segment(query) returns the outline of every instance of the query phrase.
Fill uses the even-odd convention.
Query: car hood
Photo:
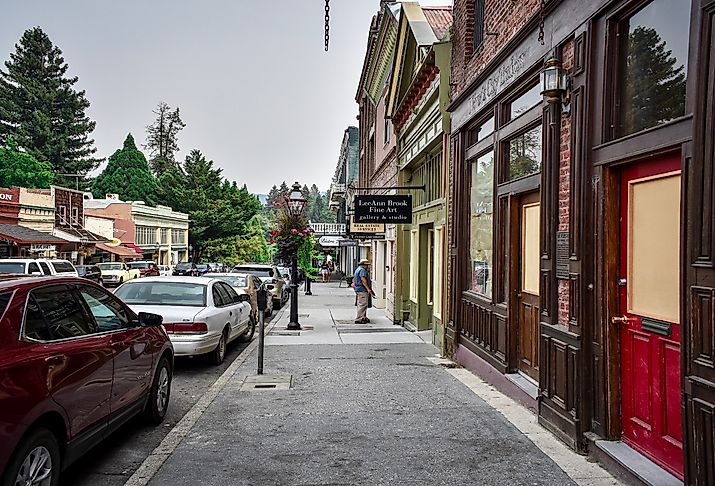
[[[131,309],[136,313],[143,312],[151,313],[161,315],[163,318],[163,322],[170,323],[193,322],[196,316],[205,309],[205,307],[193,306],[176,306],[154,305],[146,305],[128,304]]]

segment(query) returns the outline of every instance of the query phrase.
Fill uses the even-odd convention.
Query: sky
[[[355,98],[371,19],[379,7],[379,0],[331,0],[330,51],[324,52],[324,0],[4,0],[0,20],[0,60],[6,61],[25,29],[39,25],[61,50],[69,67],[69,75],[80,77],[76,87],[84,90],[91,105],[87,114],[98,124],[93,134],[98,157],[107,158],[122,145],[127,133],[132,133],[139,145],[145,142],[145,127],[154,120],[152,111],[161,100],[180,109],[186,128],[180,133],[178,161],[196,147],[218,166],[227,178],[246,185],[252,193],[267,193],[271,186],[298,181],[327,190],[334,174],[343,133],[348,126],[357,124]],[[422,0],[422,5],[450,5],[452,0]]]

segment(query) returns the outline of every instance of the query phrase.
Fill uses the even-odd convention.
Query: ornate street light
[[[560,60],[552,57],[546,61],[540,74],[541,94],[544,96],[547,103],[563,103],[568,105],[570,96],[570,82],[567,71],[562,66]]]
[[[291,261],[291,291],[290,314],[290,321],[287,327],[288,330],[301,330],[301,326],[298,320],[298,287],[297,248],[292,256]],[[287,209],[293,217],[299,217],[303,212],[307,203],[303,195],[299,182],[294,182],[291,192],[286,202]]]

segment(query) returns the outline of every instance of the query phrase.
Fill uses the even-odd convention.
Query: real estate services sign
[[[412,195],[356,195],[354,202],[354,222],[359,223],[404,224],[412,224]]]

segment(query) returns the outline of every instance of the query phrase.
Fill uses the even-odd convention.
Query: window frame
[[[31,298],[35,300],[42,314],[44,322],[49,334],[52,335],[51,327],[47,318],[39,303],[35,298],[34,292],[54,287],[63,287],[67,290],[62,293],[71,295],[71,297],[79,307],[80,310],[87,321],[92,322],[96,325],[92,315],[88,311],[84,303],[76,293],[76,286],[64,283],[52,283],[47,285],[43,285],[31,288],[26,294],[23,310],[22,322],[20,328],[20,340],[24,342],[39,343],[51,345],[58,343],[63,343],[92,338],[106,333],[104,332],[98,332],[90,333],[79,336],[74,336],[65,338],[45,340],[40,340],[27,336],[25,332],[26,324],[27,308]]]
[[[134,312],[111,293],[102,291],[91,285],[87,284],[77,284],[73,287],[76,294],[76,298],[80,300],[80,304],[85,308],[85,311],[90,318],[95,321],[97,327],[99,330],[99,325],[89,306],[89,304],[82,295],[82,288],[88,288],[102,292],[112,301],[116,302],[125,312],[127,315],[127,327],[117,329],[101,331],[92,335],[100,335],[127,331],[139,327],[138,317]]]

